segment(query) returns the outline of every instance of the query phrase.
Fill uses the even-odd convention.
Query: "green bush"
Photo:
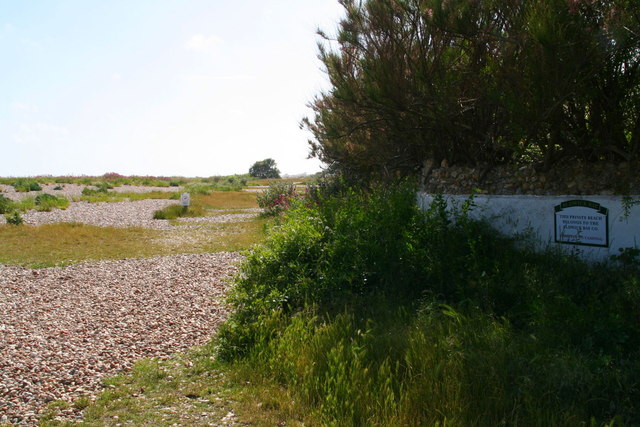
[[[95,183],[97,184],[92,184],[98,188],[93,188],[85,187],[82,191],[82,195],[85,196],[90,196],[102,194],[106,194],[109,192],[108,190],[113,188],[114,187],[107,183]]]
[[[263,209],[264,214],[272,216],[280,214],[291,207],[294,200],[302,198],[297,192],[294,184],[284,181],[274,181],[269,184],[267,189],[257,194],[257,202],[259,207]]]
[[[16,180],[11,184],[17,192],[21,192],[40,191],[42,190],[41,186],[35,181],[31,179],[24,178],[20,178]]]
[[[69,205],[69,200],[64,197],[60,197],[50,194],[44,193],[35,197],[35,201],[34,199],[36,209],[42,211],[49,211],[54,208],[62,209],[66,209]]]
[[[181,205],[176,204],[170,205],[160,210],[155,211],[153,215],[153,219],[165,219],[167,220],[171,219],[175,219],[182,216],[186,212],[187,208]]]
[[[160,210],[155,211],[153,215],[153,219],[164,219],[168,220],[175,219],[181,217],[198,217],[203,216],[207,213],[205,210],[197,206],[193,206],[185,207],[181,205],[177,204],[172,204]]]
[[[5,217],[7,224],[14,225],[19,226],[17,225],[22,225],[24,221],[20,215],[17,211],[12,211],[14,212],[5,215]]]
[[[12,200],[2,195],[0,195],[0,214],[4,214],[8,213],[13,210],[13,204]]]
[[[219,358],[234,361],[288,388],[313,411],[320,413],[324,425],[426,425],[450,423],[462,425],[531,424],[560,425],[616,422],[631,424],[640,423],[640,388],[636,387],[640,369],[640,281],[633,251],[622,255],[619,266],[608,264],[590,265],[559,251],[536,253],[522,243],[503,237],[483,223],[470,220],[467,214],[473,199],[450,214],[442,198],[437,198],[427,213],[418,211],[411,186],[373,188],[365,192],[341,188],[328,196],[321,190],[314,194],[315,204],[293,206],[269,232],[265,242],[248,254],[229,299],[235,309],[216,337]]]

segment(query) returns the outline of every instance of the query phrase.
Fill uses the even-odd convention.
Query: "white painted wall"
[[[591,196],[577,195],[555,196],[533,196],[515,195],[511,196],[485,195],[475,195],[473,200],[475,205],[470,214],[473,219],[485,219],[503,234],[511,236],[530,232],[539,242],[541,248],[559,245],[568,251],[574,251],[584,258],[591,260],[605,260],[614,254],[619,254],[619,248],[640,247],[640,205],[636,204],[631,208],[629,216],[625,217],[621,196]],[[554,228],[555,207],[561,203],[569,200],[586,200],[598,203],[608,209],[609,247],[594,247],[562,243],[555,243]],[[470,195],[443,195],[450,207],[455,206],[460,207],[468,199]],[[418,193],[418,202],[420,207],[426,210],[434,199],[434,195],[423,193]],[[640,196],[633,196],[633,200],[639,200]]]

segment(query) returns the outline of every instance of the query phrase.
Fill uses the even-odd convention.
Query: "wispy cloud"
[[[208,36],[201,34],[195,34],[185,42],[184,46],[187,50],[191,50],[201,52],[209,52],[215,47],[223,43],[223,41],[220,37],[213,35]]]

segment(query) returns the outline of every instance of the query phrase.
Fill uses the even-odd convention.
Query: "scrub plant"
[[[0,214],[5,214],[10,212],[13,208],[13,204],[12,200],[2,195],[0,195]]]
[[[19,178],[11,183],[11,184],[17,192],[21,192],[40,191],[42,190],[41,186],[34,180],[26,178]]]
[[[216,337],[218,359],[277,388],[283,386],[325,425],[483,425],[520,424],[525,425],[640,424],[640,389],[636,386],[640,368],[640,290],[636,269],[606,264],[589,265],[561,251],[538,253],[467,216],[473,200],[451,214],[441,196],[426,213],[418,211],[412,186],[372,187],[366,190],[333,189],[330,198],[319,191],[314,205],[296,204],[284,213],[278,225],[271,228],[264,244],[253,249],[247,256],[229,299],[235,309]]]
[[[269,185],[269,187],[257,195],[257,202],[259,207],[263,209],[264,214],[268,216],[274,216],[280,214],[291,207],[294,200],[300,199],[303,197],[297,192],[295,184],[285,181],[272,181]]]
[[[14,212],[5,215],[5,217],[7,224],[18,226],[18,225],[22,225],[24,221],[20,215],[17,211],[12,211]]]
[[[44,193],[35,197],[34,201],[36,209],[40,211],[49,211],[54,208],[62,209],[66,209],[69,205],[69,200],[64,197],[60,197],[50,194]]]

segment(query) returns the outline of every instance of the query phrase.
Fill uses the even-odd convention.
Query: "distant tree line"
[[[468,165],[531,162],[546,170],[562,159],[638,161],[640,152],[640,1],[629,0],[339,0],[347,14],[339,24],[336,41],[320,31],[326,42],[320,43],[319,55],[326,69],[331,85],[329,90],[319,94],[310,104],[314,114],[302,122],[312,133],[311,153],[335,170],[358,177],[413,175],[426,158]]]

